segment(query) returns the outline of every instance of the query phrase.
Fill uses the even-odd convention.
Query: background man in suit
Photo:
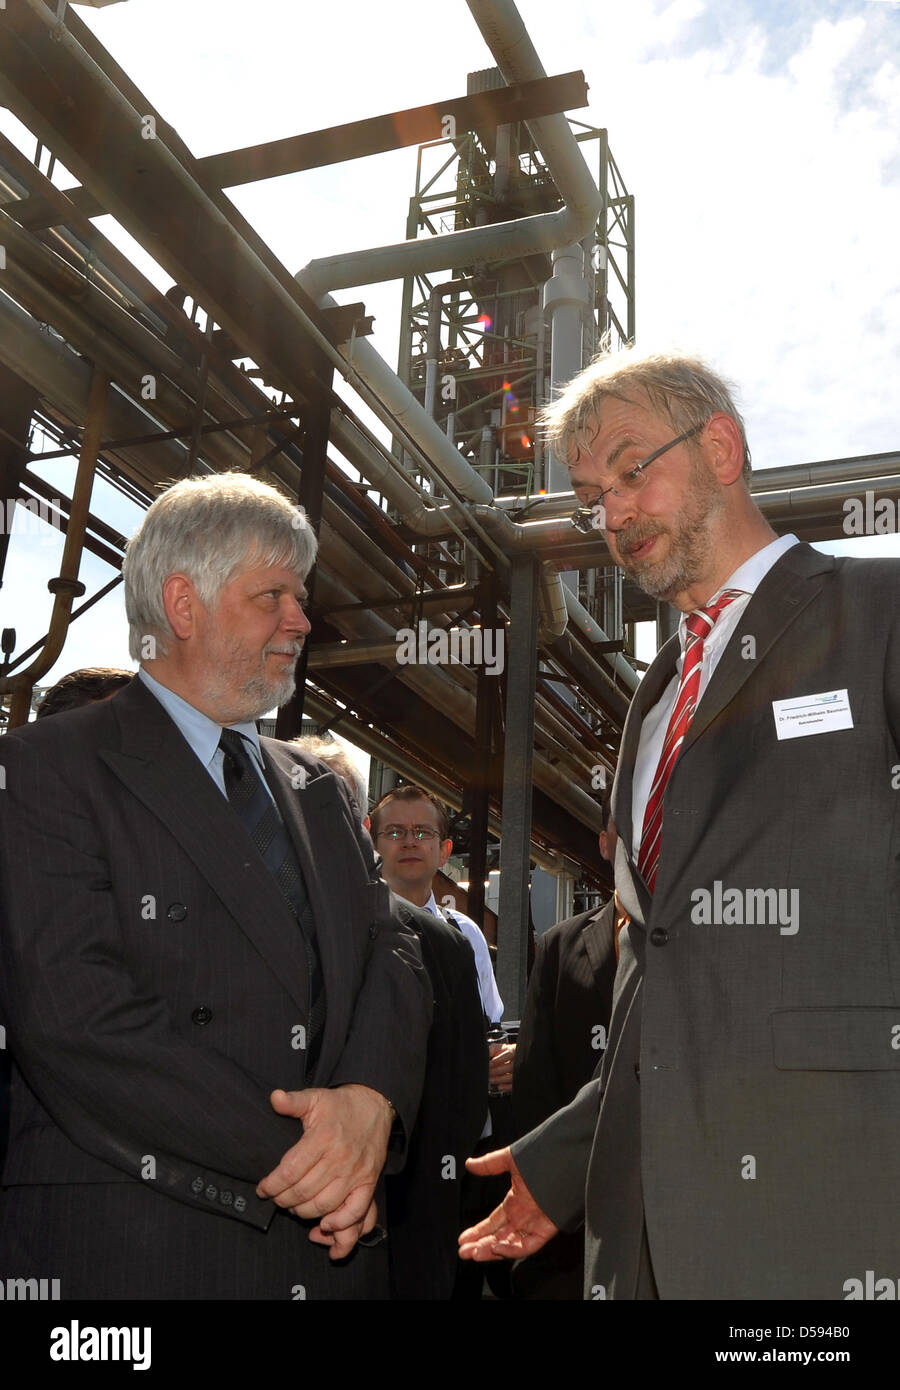
[[[392,907],[399,920],[416,933],[431,988],[433,1012],[428,1040],[422,1098],[402,1171],[389,1175],[385,1182],[392,1297],[401,1300],[447,1300],[451,1295],[458,1269],[457,1238],[461,1223],[461,1190],[466,1158],[473,1153],[484,1124],[484,1101],[488,1084],[488,1053],[474,957],[469,941],[453,924],[392,894]],[[361,817],[368,827],[368,793],[363,777],[339,743],[307,735],[290,742],[325,761],[344,781]]]
[[[529,982],[516,1051],[513,1098],[516,1135],[522,1135],[541,1124],[551,1114],[569,1103],[598,1068],[607,1044],[616,969],[615,900],[611,897],[605,905],[556,924],[539,939]],[[584,1242],[582,1233],[561,1232],[541,1250],[515,1264],[512,1283],[515,1297],[536,1299],[581,1299],[584,1280]],[[617,835],[610,813],[610,790],[605,791],[601,805],[603,828],[599,837],[601,853],[610,863],[614,860]]]
[[[383,1167],[399,1167],[419,1099],[431,1003],[416,941],[390,914],[386,886],[374,880],[372,850],[339,779],[296,749],[257,736],[253,719],[291,696],[295,661],[310,625],[302,608],[316,541],[303,515],[272,488],[240,474],[181,481],[156,500],[129,545],[124,568],[131,655],[142,663],[138,676],[113,699],[13,731],[0,740],[6,787],[0,794],[3,911],[0,999],[15,1058],[10,1142],[0,1212],[0,1263],[3,1275],[60,1278],[62,1297],[307,1298],[387,1296],[387,1253],[355,1244],[376,1225],[374,1197]]]
[[[833,558],[772,532],[752,501],[745,478],[750,466],[742,422],[725,382],[698,362],[678,357],[642,359],[628,352],[591,364],[551,410],[551,442],[569,458],[575,492],[604,528],[613,558],[645,588],[687,615],[644,676],[626,722],[611,806],[617,828],[616,889],[630,923],[622,930],[610,1039],[601,1073],[568,1107],[508,1150],[480,1160],[480,1171],[511,1170],[514,1186],[503,1208],[461,1239],[476,1259],[532,1252],[558,1228],[586,1223],[586,1295],[595,1298],[843,1298],[879,1278],[896,1278],[900,1228],[896,1196],[900,1182],[900,958],[900,568],[895,561]]]
[[[393,891],[438,920],[446,923],[469,943],[476,965],[484,1028],[503,1019],[503,1004],[496,985],[486,940],[479,926],[469,917],[454,909],[438,906],[433,889],[434,877],[447,861],[453,849],[446,809],[428,792],[412,784],[404,784],[383,796],[371,813],[371,830],[377,851],[382,855],[382,874]],[[509,1043],[492,1043],[490,1049],[490,1080],[500,1094],[495,1103],[509,1108],[515,1050]],[[485,1194],[484,1185],[475,1183],[469,1174],[462,1171],[462,1225],[476,1221],[501,1195],[506,1183]],[[454,1252],[453,1262],[457,1270],[454,1300],[477,1300],[482,1298],[483,1272],[470,1265],[460,1265]],[[490,1111],[486,1085],[481,1094],[481,1124],[475,1138],[482,1140],[476,1152],[491,1146],[495,1112]],[[483,1073],[477,1053],[473,1074],[483,1083]],[[511,1137],[509,1120],[503,1138]],[[497,1122],[503,1123],[502,1111]]]

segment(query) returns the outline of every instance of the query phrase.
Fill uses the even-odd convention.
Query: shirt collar
[[[759,550],[740,565],[715,592],[708,601],[710,605],[725,589],[736,589],[747,595],[749,600],[772,566],[791,548],[800,542],[793,533],[777,538]],[[689,614],[682,614],[679,624],[678,631],[682,651],[684,650],[686,639],[686,621]],[[711,639],[716,629],[709,635]],[[738,605],[743,601],[737,600]]]
[[[162,705],[202,764],[208,769],[217,755],[222,731],[222,726],[149,674],[144,668],[140,667],[137,675]],[[253,756],[261,771],[265,771],[258,731],[253,721],[244,721],[227,726],[242,735],[251,746]]]

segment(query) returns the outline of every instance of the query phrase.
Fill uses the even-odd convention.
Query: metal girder
[[[586,106],[588,88],[581,70],[477,94],[399,111],[197,159],[197,169],[204,186],[219,190],[446,138],[449,131],[469,131],[528,120]],[[47,201],[39,196],[27,200],[19,210],[19,221],[31,230],[53,225],[57,214]],[[82,185],[65,193],[82,215],[94,217],[108,211],[102,199]]]
[[[513,559],[511,579],[511,602],[506,675],[506,725],[505,729],[497,976],[507,1015],[519,1019],[524,1004],[530,915],[529,874],[533,784],[534,728],[539,610],[539,564],[531,555]]]

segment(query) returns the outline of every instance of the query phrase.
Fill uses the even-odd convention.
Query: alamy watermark
[[[62,508],[61,499],[56,498],[49,500],[30,498],[5,498],[0,498],[0,534],[12,535],[15,522],[18,514],[18,525],[16,530],[17,536],[36,537],[44,544],[55,544],[57,539],[53,532],[61,532]]]
[[[842,529],[846,536],[864,536],[896,534],[900,531],[900,523],[898,519],[900,504],[897,500],[887,497],[877,498],[873,490],[867,490],[862,499],[855,497],[847,498],[843,503],[843,516]]]
[[[764,925],[779,926],[781,935],[795,935],[799,929],[799,889],[758,888],[750,889],[727,888],[717,879],[710,890],[702,888],[691,891],[692,908],[690,918],[693,925]]]
[[[397,643],[396,662],[402,665],[437,665],[460,664],[468,666],[484,666],[487,675],[498,676],[504,671],[505,630],[479,627],[442,629],[429,627],[427,620],[420,620],[415,628],[402,628],[394,634]]]
[[[0,1280],[0,1301],[60,1301],[60,1278],[7,1277]]]

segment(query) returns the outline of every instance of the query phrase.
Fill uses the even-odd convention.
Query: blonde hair
[[[590,446],[599,429],[602,403],[608,397],[633,403],[636,395],[644,394],[656,411],[667,418],[679,434],[705,424],[716,411],[730,416],[738,426],[743,449],[743,476],[747,481],[751,474],[751,457],[743,421],[732,394],[734,386],[698,359],[673,353],[638,354],[631,345],[615,353],[602,352],[568,384],[560,396],[542,411],[539,422],[547,444],[562,462],[567,460],[574,448],[576,458]]]

